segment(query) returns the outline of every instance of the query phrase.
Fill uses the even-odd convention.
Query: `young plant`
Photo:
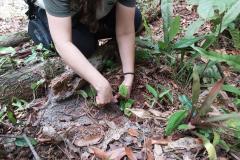
[[[27,109],[28,104],[29,103],[24,100],[20,99],[19,99],[15,97],[13,97],[12,102],[12,106],[16,108],[16,111],[22,111],[26,109]]]
[[[82,90],[77,91],[77,94],[84,98],[86,104],[90,106],[97,106],[96,103],[95,99],[96,97],[96,91],[92,86],[88,86]]]
[[[45,81],[46,80],[42,79],[36,82],[31,84],[31,89],[33,90],[33,94],[34,100],[36,98],[36,94],[39,87],[43,85],[45,82]]]
[[[229,148],[225,141],[224,136],[219,136],[228,133],[234,133],[230,136],[232,136],[240,141],[240,136],[235,136],[240,134],[240,126],[236,125],[236,122],[240,120],[240,116],[239,113],[223,113],[219,115],[214,116],[209,113],[213,111],[212,108],[212,104],[222,87],[224,82],[224,79],[219,80],[212,88],[203,103],[199,105],[199,101],[198,101],[200,93],[200,79],[196,67],[194,67],[193,73],[192,100],[190,100],[185,96],[181,96],[180,99],[183,109],[174,113],[168,120],[166,129],[165,130],[165,135],[170,136],[175,130],[187,131],[198,137],[202,139],[209,156],[209,159],[214,160],[216,159],[216,152],[215,145],[224,149]],[[215,140],[219,138],[221,140]]]
[[[126,116],[131,116],[132,113],[128,110],[131,108],[135,101],[132,99],[128,98],[128,88],[123,84],[122,83],[119,87],[119,91],[118,92],[120,96],[121,100],[120,98],[120,107],[121,111],[123,111]]]
[[[153,108],[157,103],[161,103],[166,97],[166,100],[170,101],[170,103],[173,103],[173,96],[169,89],[164,88],[163,86],[159,85],[158,86],[162,92],[160,92],[151,86],[152,85],[147,84],[146,86],[146,90],[147,89],[149,93],[151,93],[153,97],[148,97],[148,99],[150,102],[150,107]]]

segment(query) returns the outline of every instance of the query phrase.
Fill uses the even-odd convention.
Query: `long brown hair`
[[[75,7],[73,8],[77,7],[79,8],[80,22],[88,26],[91,32],[96,32],[99,26],[97,18],[96,13],[98,7],[101,7],[102,1],[103,0],[71,0],[72,3],[71,6]],[[76,6],[77,5],[79,6]]]

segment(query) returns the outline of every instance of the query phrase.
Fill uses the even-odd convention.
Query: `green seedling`
[[[33,94],[34,100],[36,98],[36,94],[39,87],[43,85],[45,82],[45,81],[46,80],[42,79],[36,82],[31,84],[31,89],[33,90]]]
[[[122,83],[119,87],[119,92],[118,92],[120,96],[120,107],[121,111],[123,111],[126,116],[131,116],[131,112],[129,110],[132,106],[134,104],[134,100],[129,98],[128,97],[128,88],[123,84]]]
[[[161,90],[163,92],[160,92],[151,86],[152,85],[147,84],[146,86],[146,90],[147,89],[149,93],[151,93],[153,97],[147,97],[150,102],[150,106],[151,108],[155,106],[157,103],[161,103],[166,97],[166,100],[171,101],[169,102],[173,103],[173,96],[170,92],[170,90],[164,88],[163,86],[159,85],[158,86]]]

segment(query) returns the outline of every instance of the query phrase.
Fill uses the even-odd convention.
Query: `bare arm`
[[[65,62],[68,65],[79,75],[93,85],[95,89],[99,92],[104,88],[108,88],[109,92],[108,91],[108,95],[101,95],[104,96],[111,96],[110,93],[111,88],[108,81],[100,74],[85,57],[72,42],[72,38],[71,36],[72,34],[71,17],[56,17],[49,14],[47,14],[51,35],[53,39],[55,45],[58,52]],[[99,102],[100,104],[106,102]],[[106,103],[110,102],[109,101],[108,99]]]
[[[135,56],[135,34],[134,21],[135,11],[135,7],[127,7],[119,3],[117,3],[116,23],[116,33],[118,45],[122,63],[124,73],[130,72],[134,72]],[[125,85],[126,85],[130,87],[132,86],[134,76],[132,75],[126,75],[124,81]]]

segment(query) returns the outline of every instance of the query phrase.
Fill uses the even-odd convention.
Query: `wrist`
[[[132,84],[132,83],[134,79],[134,75],[130,74],[126,74],[128,75],[124,75],[124,82],[128,84]]]

